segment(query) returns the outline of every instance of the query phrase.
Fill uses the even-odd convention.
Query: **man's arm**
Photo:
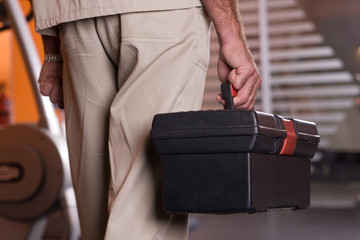
[[[244,109],[253,109],[257,91],[262,81],[255,64],[253,58],[247,45],[240,16],[238,0],[202,0],[203,3],[215,27],[218,36],[220,47],[220,53],[218,63],[218,74],[221,82],[223,83],[230,82],[238,92],[237,96],[234,99],[235,108]],[[224,101],[219,95],[216,100],[224,106]]]
[[[61,55],[60,52],[60,42],[59,38],[55,37],[47,36],[43,35],[42,40],[44,49],[45,57],[38,81],[40,88],[40,93],[44,96],[49,96],[51,103],[57,103],[60,108],[63,108],[62,81],[62,68],[63,68]]]

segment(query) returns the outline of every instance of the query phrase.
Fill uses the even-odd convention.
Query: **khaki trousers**
[[[66,129],[73,183],[76,195],[82,233],[82,240],[94,239],[123,240],[180,240],[187,239],[188,231],[188,215],[169,215],[163,211],[161,202],[160,161],[151,146],[149,135],[153,116],[157,113],[200,109],[204,90],[205,77],[209,55],[209,20],[202,7],[178,10],[131,13],[83,20],[60,25],[61,51],[64,56],[64,94]]]

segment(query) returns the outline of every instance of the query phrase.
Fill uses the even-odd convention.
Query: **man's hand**
[[[220,53],[218,63],[218,74],[221,82],[223,83],[230,82],[238,92],[236,97],[234,97],[234,107],[238,109],[252,109],[254,105],[257,90],[262,82],[261,78],[257,70],[253,59],[247,45],[245,36],[243,32],[243,27],[241,21],[238,2],[237,0],[202,0],[203,3],[208,13],[214,24],[218,36],[220,47]],[[225,105],[224,101],[219,94],[217,101],[222,104]]]
[[[256,94],[262,80],[257,70],[254,62],[252,57],[246,48],[244,47],[242,42],[234,42],[234,43],[226,45],[221,46],[220,50],[220,54],[218,64],[218,72],[219,78],[222,83],[230,82],[237,91],[237,96],[234,97],[234,107],[237,109],[244,109],[249,110],[253,109],[256,98]],[[220,104],[225,105],[225,101],[221,98],[221,93],[216,99]]]
[[[44,96],[48,96],[51,102],[58,105],[59,109],[64,107],[63,99],[62,80],[62,71],[63,63],[61,62],[54,63],[48,62],[44,62],[44,63],[41,70],[39,79],[38,81],[40,89],[40,93]]]
[[[54,62],[45,60],[41,70],[40,75],[38,81],[40,89],[40,93],[44,96],[48,96],[51,102],[58,105],[59,108],[64,108],[63,97],[62,78],[63,64],[62,60]],[[60,54],[60,41],[58,37],[54,37],[42,35],[42,40],[45,54],[54,54],[56,55]]]

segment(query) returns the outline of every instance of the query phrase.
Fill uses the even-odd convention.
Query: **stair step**
[[[268,1],[268,8],[270,9],[287,8],[296,6],[297,4],[296,0],[270,0],[272,1]],[[256,11],[258,6],[257,1],[241,1],[239,4],[239,8],[241,12]]]
[[[270,53],[270,59],[274,61],[287,60],[301,60],[319,58],[325,58],[332,57],[334,56],[334,52],[332,48],[328,47],[311,47],[313,48],[309,48],[286,50],[272,50]],[[218,54],[211,54],[209,61],[210,66],[211,65],[217,65],[218,58]],[[259,62],[260,58],[259,52],[257,51],[252,51],[252,54],[256,62]],[[219,51],[220,50],[211,49],[214,53]],[[283,64],[282,62],[281,65]]]
[[[335,125],[326,126],[318,125],[317,128],[319,135],[322,137],[330,136],[336,134],[338,130],[338,127]],[[322,139],[320,139],[320,142],[322,142]]]
[[[270,80],[272,81],[271,85],[275,87],[276,86],[284,86],[282,85],[290,86],[294,85],[298,86],[300,85],[319,84],[324,84],[347,83],[353,83],[353,77],[350,73],[346,72],[329,72],[327,73],[317,73],[303,74],[288,76],[275,76]],[[220,82],[219,82],[216,68],[210,68],[207,74],[207,79],[206,84],[207,88],[213,88],[220,89]]]
[[[360,91],[358,87],[353,86],[349,85],[351,86],[339,86],[317,87],[294,88],[290,89],[279,89],[273,90],[273,98],[306,98],[327,97],[331,97],[329,98],[338,97],[354,97],[359,95]]]
[[[307,32],[311,32],[315,30],[315,26],[312,22],[308,21],[303,21],[305,22],[284,23],[278,24],[270,24],[269,29],[269,34],[271,35],[290,34]],[[252,26],[248,27],[245,27],[245,33],[247,37],[254,37],[259,35],[259,31],[258,26]]]
[[[324,100],[319,100],[315,100],[293,101],[282,101],[274,102],[273,105],[273,109],[274,111],[285,112],[295,112],[301,110],[319,110],[323,111],[328,110],[342,110],[347,109],[353,106],[354,104],[354,100],[352,99],[344,99],[328,100],[330,99]]]
[[[307,16],[306,15],[304,11],[300,9],[286,9],[288,10],[284,10],[269,12],[268,16],[269,22],[288,21],[300,20],[305,18]],[[241,18],[245,27],[252,24],[257,24],[259,19],[258,14],[257,12],[253,13],[246,13],[241,15]]]
[[[340,69],[344,67],[342,61],[338,59],[327,59],[323,60],[315,60],[303,61],[293,62],[277,63],[273,63],[271,66],[272,73],[291,72],[300,72],[313,71],[334,70]]]
[[[334,50],[330,47],[325,46],[323,47],[319,47],[303,48],[284,50],[271,50],[270,55],[271,59],[275,60],[284,59],[290,59],[307,58],[322,57],[326,57],[333,56],[334,54]]]
[[[324,37],[319,34],[314,33],[316,34],[307,34],[296,36],[290,36],[276,37],[274,36],[270,37],[270,41],[269,43],[271,48],[297,47],[300,46],[319,45],[324,43]],[[217,36],[215,30],[212,30],[211,33],[211,49],[214,50],[219,49]],[[252,50],[260,48],[259,47],[259,41],[257,37],[255,38],[249,38],[248,36],[248,41],[247,41],[249,46]]]
[[[271,50],[270,53],[270,59],[273,60],[300,59],[313,58],[315,58],[330,57],[334,55],[334,50],[330,47],[325,46],[321,46],[319,47],[315,47],[301,48],[291,49],[275,50]],[[252,54],[255,60],[258,61],[260,57],[258,51],[253,51]]]
[[[349,83],[353,81],[353,76],[348,72],[343,71],[339,72],[335,72],[315,73],[305,73],[294,75],[276,76],[272,77],[271,82],[272,80],[272,86],[286,85],[313,84],[321,84],[344,83]]]
[[[342,122],[345,118],[346,114],[343,112],[334,112],[330,113],[323,113],[319,114],[315,113],[309,114],[295,114],[290,116],[293,118],[295,118],[308,121],[311,121],[319,124],[320,123],[337,123]]]
[[[276,37],[270,37],[270,41],[269,44],[271,48],[295,47],[299,46],[314,45],[318,45],[324,43],[324,37],[318,34],[306,34],[298,36]],[[259,42],[258,38],[251,38],[253,39],[248,39],[248,44],[251,49],[258,49],[259,47]],[[216,39],[213,41],[217,41],[217,37]]]

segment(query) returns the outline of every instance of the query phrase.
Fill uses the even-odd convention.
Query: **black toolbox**
[[[236,110],[210,110],[159,114],[154,117],[151,133],[151,137],[155,148],[162,158],[162,175],[163,201],[165,210],[171,213],[232,213],[265,211],[272,208],[289,208],[298,209],[307,208],[310,203],[310,160],[317,150],[319,137],[315,123],[254,111]]]

